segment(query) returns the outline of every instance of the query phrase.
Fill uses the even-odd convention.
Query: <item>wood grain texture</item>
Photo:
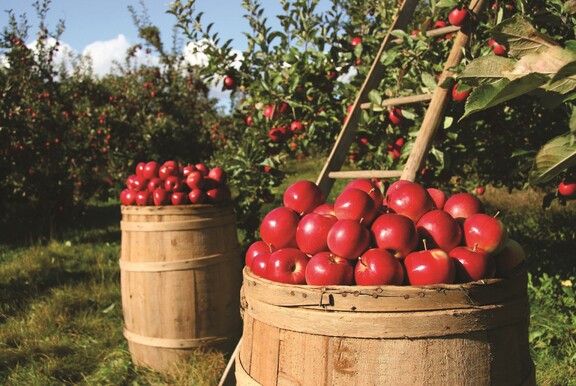
[[[226,349],[233,346],[241,334],[242,323],[240,316],[239,293],[241,285],[241,258],[236,234],[235,215],[231,206],[190,205],[182,206],[148,207],[122,206],[120,270],[121,268],[121,291],[125,334],[134,363],[159,371],[168,372],[195,349],[203,347],[214,347]]]

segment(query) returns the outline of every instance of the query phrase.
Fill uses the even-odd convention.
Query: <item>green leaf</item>
[[[433,75],[425,72],[421,75],[422,82],[425,86],[431,92],[433,92],[436,87],[437,83]]]
[[[460,120],[476,112],[489,108],[527,93],[537,88],[546,83],[547,78],[540,74],[530,74],[523,77],[511,80],[504,78],[490,84],[486,83],[480,85],[473,90],[466,101],[464,113]]]
[[[511,72],[517,62],[512,59],[494,55],[486,55],[478,58],[469,63],[457,77],[457,79],[462,80],[467,84],[472,85],[477,85],[488,82],[494,82],[503,78],[505,72]]]
[[[370,101],[373,105],[380,106],[382,102],[382,98],[378,91],[376,89],[372,89],[368,94],[368,97]]]
[[[439,8],[453,8],[459,5],[461,1],[457,0],[438,0],[440,1],[436,2],[435,6]]]
[[[560,173],[566,169],[576,166],[576,139],[572,133],[568,132],[553,139],[544,145],[538,152],[535,158],[533,166],[529,178],[529,183],[535,185],[545,183],[550,181]]]
[[[553,39],[535,29],[530,22],[517,13],[512,17],[503,21],[491,30],[490,33],[497,42],[506,42],[509,54],[515,57],[521,57],[528,54],[538,53],[550,48],[560,46]]]

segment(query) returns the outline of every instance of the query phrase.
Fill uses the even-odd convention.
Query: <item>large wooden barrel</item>
[[[237,237],[234,212],[231,206],[190,205],[186,206],[122,206],[120,267],[121,271],[121,291],[124,320],[124,335],[128,342],[131,355],[135,364],[163,372],[170,372],[178,362],[199,348],[231,349],[240,337],[242,324],[239,305],[239,295],[242,279],[242,260]]]
[[[493,279],[464,284],[425,286],[349,286],[321,287],[286,285],[259,278],[245,267],[241,298],[244,323],[242,340],[236,362],[237,385],[311,385],[379,386],[386,385],[535,385],[535,374],[528,343],[529,307],[527,296],[527,276],[525,270],[508,279]]]

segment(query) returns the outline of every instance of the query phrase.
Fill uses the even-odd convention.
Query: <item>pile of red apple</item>
[[[526,257],[519,243],[508,237],[506,228],[497,217],[484,213],[482,202],[472,193],[459,193],[449,196],[439,189],[425,187],[418,183],[399,179],[390,186],[385,195],[372,180],[358,179],[349,183],[336,198],[334,203],[327,203],[321,189],[311,181],[301,180],[290,185],[283,194],[283,206],[274,208],[265,215],[260,224],[260,239],[249,246],[244,260],[254,274],[266,279],[287,284],[330,285],[421,285],[462,283],[497,277],[507,277]]]
[[[213,204],[222,202],[230,199],[230,191],[227,185],[227,174],[222,168],[218,167],[209,168],[203,163],[185,165],[173,160],[169,160],[161,164],[153,160],[148,162],[141,162],[136,165],[135,173],[128,176],[126,180],[126,187],[120,194],[120,200],[123,205],[152,206],[199,204]]]

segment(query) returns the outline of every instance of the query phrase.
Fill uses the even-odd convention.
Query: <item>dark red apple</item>
[[[419,238],[426,241],[427,248],[438,248],[448,252],[461,244],[462,238],[462,232],[459,224],[451,215],[444,211],[439,209],[435,209],[426,213],[420,218],[416,224]]]
[[[287,207],[277,207],[266,214],[260,225],[260,234],[263,241],[277,249],[286,248],[297,248],[296,237],[296,232],[300,217],[295,211]]]
[[[401,184],[388,195],[386,203],[389,211],[395,213],[404,215],[416,223],[423,214],[433,209],[434,203],[431,197],[427,191],[421,184],[411,182],[413,183],[409,183]]]
[[[170,195],[164,188],[160,187],[151,192],[152,196],[153,202],[155,206],[159,206],[168,205],[170,202]]]
[[[303,125],[301,121],[293,121],[290,126],[290,130],[293,132],[299,133],[300,132],[303,130]]]
[[[275,251],[271,254],[268,260],[266,270],[266,278],[269,280],[281,283],[290,284],[306,284],[305,274],[307,265],[309,260],[308,256],[303,252],[295,248],[283,248]]]
[[[194,188],[193,190],[192,188],[188,194],[188,199],[191,204],[201,204],[205,203],[208,199],[208,197],[204,191],[202,189]]]
[[[225,171],[221,168],[219,167],[215,167],[210,169],[207,177],[211,179],[216,181],[218,184],[223,185],[227,183],[227,175]]]
[[[175,161],[171,160],[165,162],[159,167],[158,172],[158,176],[163,180],[164,180],[169,176],[178,176],[180,171],[179,164]]]
[[[381,248],[373,248],[367,250],[359,259],[355,267],[354,276],[357,285],[402,285],[404,281],[404,270],[400,260],[394,257],[388,250]]]
[[[145,179],[146,179],[144,175],[144,171],[146,163],[142,162],[140,162],[136,165],[135,169],[135,173],[136,175]]]
[[[204,179],[205,180],[204,176],[202,172],[198,170],[195,170],[190,172],[186,178],[185,182],[188,187],[192,190],[197,189],[203,189],[205,183]]]
[[[187,165],[183,167],[182,166],[181,175],[184,181],[192,171],[196,171],[196,167],[193,165]]]
[[[123,205],[127,206],[134,205],[135,203],[136,196],[136,192],[133,190],[127,188],[123,190],[122,190],[120,194],[120,200],[122,204]]]
[[[370,234],[367,228],[358,222],[353,220],[338,220],[331,228],[327,237],[327,244],[331,252],[347,259],[357,259],[363,252],[367,250],[370,244]]]
[[[144,178],[148,179],[152,179],[153,178],[158,177],[158,172],[159,166],[157,162],[155,161],[150,161],[145,164],[143,174]]]
[[[260,277],[267,279],[267,269],[268,263],[270,259],[271,253],[267,254],[262,253],[257,256],[252,260],[252,264],[250,268],[254,274]]]
[[[228,75],[224,77],[223,84],[223,89],[226,90],[234,90],[236,87],[236,81],[232,76]]]
[[[397,107],[396,108],[392,108],[389,112],[388,117],[391,123],[396,126],[400,125],[403,121],[403,118],[402,109]]]
[[[171,176],[167,176],[164,180],[164,184],[163,186],[166,191],[171,192],[178,192],[182,190],[182,181],[180,177],[179,176],[169,175]]]
[[[357,221],[363,224],[370,224],[376,215],[377,211],[373,200],[367,193],[362,190],[354,188],[349,188],[342,191],[336,198],[334,204],[334,211],[337,219],[340,220],[345,219]]]
[[[300,180],[288,186],[283,195],[283,202],[285,206],[293,210],[297,213],[301,215],[312,212],[315,208],[324,202],[324,195],[320,188],[312,181],[304,180]]]
[[[456,7],[451,10],[448,16],[448,19],[451,25],[458,26],[458,27],[462,26],[467,19],[469,14],[467,10],[468,9],[460,8]]]
[[[387,200],[389,195],[393,193],[396,189],[402,185],[410,183],[412,183],[411,181],[405,180],[399,179],[401,180],[397,180],[391,184],[390,185],[387,189],[385,193],[385,203]]]
[[[440,249],[431,249],[412,252],[404,260],[405,271],[409,285],[453,284],[455,279],[455,266],[451,257],[444,251]]]
[[[151,193],[147,190],[144,190],[136,192],[135,202],[137,206],[146,206],[151,205],[152,201],[151,197]]]
[[[414,222],[406,216],[392,213],[384,213],[377,217],[371,225],[371,232],[373,241],[376,246],[390,251],[396,258],[400,259],[405,257],[417,247],[419,242],[418,235]]]
[[[331,228],[337,220],[336,216],[315,213],[311,212],[302,217],[298,225],[296,232],[296,240],[298,248],[307,254],[312,255],[329,250],[327,243],[327,237]]]
[[[458,246],[449,252],[449,256],[453,258],[454,260],[456,271],[456,277],[455,282],[460,283],[464,283],[484,279],[493,278],[496,272],[496,266],[494,258],[487,252],[479,248],[471,248],[467,246]]]
[[[184,205],[188,204],[188,197],[186,193],[181,191],[175,191],[171,193],[170,198],[172,205]]]
[[[478,213],[470,216],[463,223],[463,237],[466,245],[471,248],[479,248],[491,253],[498,253],[503,249],[508,239],[507,230],[500,220],[492,216],[482,213]]]
[[[501,44],[500,44],[493,39],[490,39],[488,45],[488,46],[492,48],[492,50],[495,55],[500,56],[506,57],[507,55],[507,50],[505,46]]]
[[[452,89],[451,96],[452,94],[452,99],[456,102],[465,102],[468,97],[470,93],[470,89],[462,90],[458,91],[458,84],[455,84]]]
[[[447,196],[445,192],[439,189],[435,188],[427,188],[427,190],[434,203],[434,208],[439,209],[443,209],[448,197]]]
[[[354,266],[351,261],[336,255],[330,252],[320,252],[312,256],[308,262],[305,273],[306,284],[316,286],[345,285],[349,285],[353,284],[354,276]]]
[[[494,259],[496,264],[496,276],[503,278],[509,277],[516,267],[523,263],[526,259],[526,254],[524,249],[516,240],[508,238],[508,240],[500,252],[494,255]]]
[[[483,213],[484,210],[482,202],[475,195],[468,193],[457,193],[449,197],[444,205],[443,210],[448,213],[460,223],[472,215],[478,213]]]
[[[198,163],[194,165],[198,171],[200,171],[204,177],[208,176],[209,172],[209,168],[203,163]]]
[[[331,203],[325,203],[316,207],[313,211],[313,213],[323,214],[335,216],[334,205]]]
[[[149,178],[147,188],[150,192],[154,192],[156,189],[164,186],[164,182],[158,177],[154,177],[150,179]]]

